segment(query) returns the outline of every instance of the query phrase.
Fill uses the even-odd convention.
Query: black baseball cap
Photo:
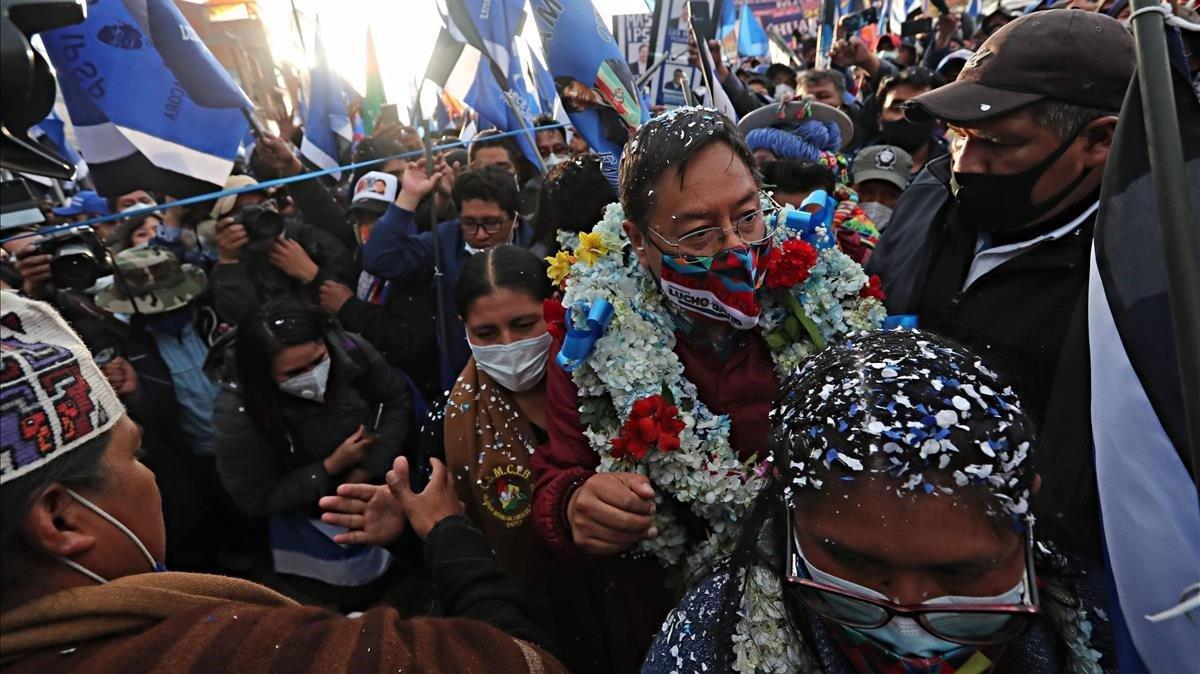
[[[911,99],[905,106],[906,117],[915,122],[938,118],[951,123],[964,123],[988,120],[1044,99],[1115,112],[1120,109],[1135,68],[1134,43],[1127,29],[1118,21],[1106,15],[1082,10],[1048,10],[1023,16],[1001,27],[986,40],[967,62],[954,82]]]

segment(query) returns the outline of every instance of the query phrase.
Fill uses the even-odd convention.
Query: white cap
[[[350,210],[360,209],[382,214],[390,204],[394,202],[398,194],[399,184],[395,176],[388,173],[377,171],[372,171],[362,175],[354,185]]]

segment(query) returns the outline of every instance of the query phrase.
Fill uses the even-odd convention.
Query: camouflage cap
[[[99,293],[95,301],[98,306],[110,312],[123,313],[159,314],[181,308],[204,292],[206,285],[206,276],[203,270],[189,264],[181,264],[177,257],[167,249],[157,246],[138,246],[121,251],[115,258],[117,273],[113,284]]]

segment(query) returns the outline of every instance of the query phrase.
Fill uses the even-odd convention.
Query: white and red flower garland
[[[571,374],[579,392],[581,418],[589,444],[601,459],[597,470],[638,472],[648,476],[656,491],[656,538],[643,541],[631,552],[656,556],[668,570],[691,574],[733,548],[739,520],[747,513],[763,483],[769,463],[754,457],[744,462],[731,445],[729,416],[714,414],[699,399],[695,385],[684,376],[683,366],[674,352],[675,327],[655,283],[629,251],[630,244],[621,227],[625,216],[619,204],[611,204],[592,232],[560,237],[564,251],[551,261],[551,278],[564,289],[563,305],[569,307],[604,299],[614,307],[613,319],[587,360]],[[834,247],[820,250],[783,228],[764,260],[767,276],[758,297],[763,310],[759,325],[771,348],[777,375],[782,379],[827,342],[853,331],[879,329],[885,317],[877,280],[871,281],[860,266]],[[747,588],[747,609],[739,627],[738,659],[749,669],[785,670],[795,661],[787,646],[779,588],[766,586],[753,577]],[[707,538],[690,541],[668,502],[679,503],[708,526]]]

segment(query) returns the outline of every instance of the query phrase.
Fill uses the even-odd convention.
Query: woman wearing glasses
[[[973,353],[932,335],[909,332],[859,333],[813,357],[785,382],[771,414],[770,448],[774,473],[742,530],[740,547],[670,613],[642,672],[751,671],[770,661],[791,671],[836,673],[1101,672],[1115,667],[1107,657],[1107,619],[1099,601],[1104,592],[1100,573],[1081,573],[1035,537],[1028,500],[1039,484],[1029,461],[1035,433],[1016,396]]]
[[[422,162],[408,165],[401,177],[399,195],[378,220],[363,248],[363,269],[378,278],[404,286],[433,285],[436,271],[441,273],[439,285],[445,311],[438,319],[445,325],[446,344],[440,344],[445,362],[446,384],[463,368],[471,355],[458,309],[455,305],[454,290],[463,264],[473,255],[507,242],[526,248],[532,243],[532,227],[520,218],[518,187],[512,174],[499,168],[489,167],[467,171],[453,179],[452,198],[459,215],[457,219],[438,223],[432,231],[421,232],[414,215],[417,205],[453,173],[450,169],[427,177]],[[434,259],[435,238],[439,258]]]

